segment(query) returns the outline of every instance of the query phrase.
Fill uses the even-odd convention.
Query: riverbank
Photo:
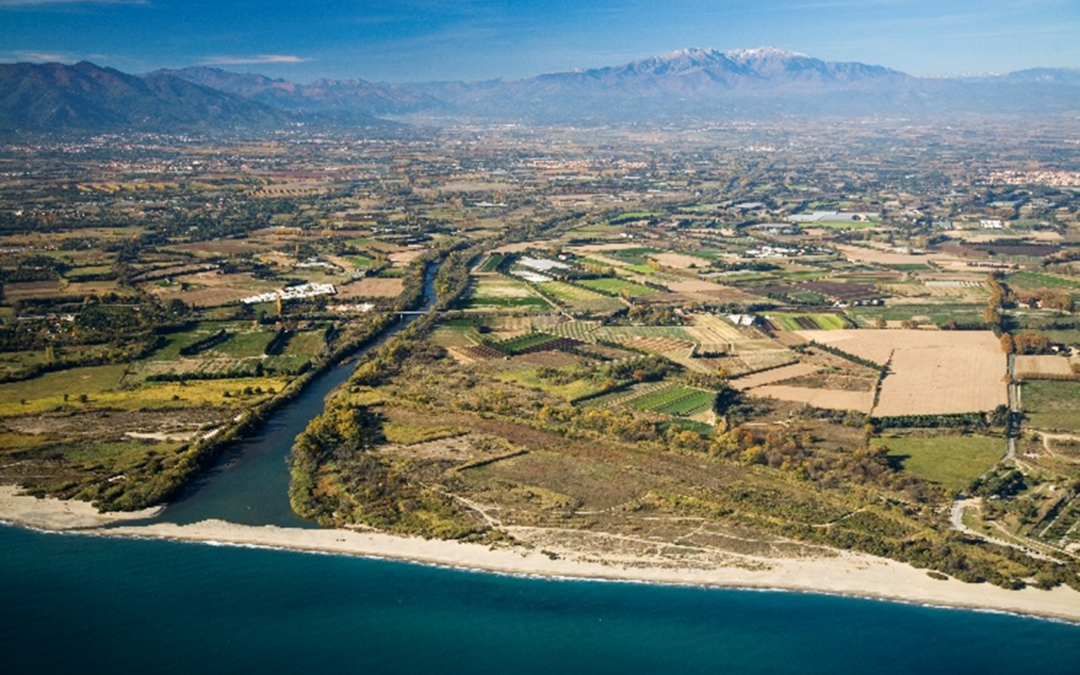
[[[391,559],[505,574],[596,579],[699,586],[774,589],[848,595],[916,603],[985,610],[1004,611],[1080,622],[1080,593],[1064,586],[1047,592],[1032,588],[1012,592],[992,585],[933,579],[924,571],[891,560],[850,552],[832,552],[819,556],[790,558],[745,556],[729,557],[726,563],[715,566],[685,565],[644,557],[586,555],[579,551],[501,547],[400,537],[383,533],[244,526],[213,519],[189,525],[159,523],[146,526],[123,526],[125,520],[149,517],[156,513],[120,514],[99,514],[88,504],[18,495],[15,487],[0,485],[0,520],[39,529],[77,532],[95,535],[152,538],[263,547]]]

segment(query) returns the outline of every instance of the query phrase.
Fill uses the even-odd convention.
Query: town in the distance
[[[358,81],[296,87],[271,79],[200,68],[135,76],[86,64],[0,66],[0,482],[39,496],[90,502],[105,513],[165,505],[236,441],[249,435],[336,363],[355,358],[355,370],[291,447],[289,500],[296,514],[327,527],[479,543],[495,549],[541,551],[547,558],[646,568],[760,567],[770,560],[856,552],[907,563],[931,576],[1014,589],[1080,587],[1080,117],[1080,76],[1065,70],[956,81],[919,80],[885,68],[825,63],[779,50],[691,51],[619,67],[489,84],[372,85]],[[373,347],[382,335],[405,320],[409,326]]]

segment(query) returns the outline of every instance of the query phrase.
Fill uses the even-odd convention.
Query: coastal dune
[[[1011,612],[1080,622],[1080,593],[1064,586],[1047,592],[1030,587],[1014,592],[987,584],[969,584],[952,579],[936,581],[924,571],[899,562],[863,554],[841,551],[828,555],[789,558],[744,556],[736,563],[711,567],[662,565],[649,558],[607,560],[595,557],[509,546],[490,547],[485,545],[403,537],[374,532],[326,529],[299,529],[270,526],[255,527],[213,520],[187,525],[164,523],[126,527],[121,521],[155,515],[154,511],[131,514],[99,514],[89,504],[19,495],[14,487],[0,485],[0,520],[40,529],[104,536],[149,538],[262,547],[390,559],[505,574],[611,580],[713,587],[773,589],[848,595],[934,605]]]

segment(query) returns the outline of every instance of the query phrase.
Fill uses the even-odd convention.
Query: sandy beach
[[[44,530],[75,531],[96,535],[136,537],[233,544],[401,560],[459,568],[511,574],[628,581],[699,586],[779,589],[859,596],[935,605],[1011,612],[1080,622],[1080,593],[1064,586],[1047,592],[1030,587],[1020,591],[1011,591],[987,584],[969,584],[955,580],[934,580],[923,570],[883,558],[843,551],[815,557],[773,558],[742,556],[730,564],[715,566],[660,564],[653,558],[606,558],[550,548],[499,547],[344,530],[318,530],[247,526],[212,520],[184,526],[166,523],[143,526],[122,526],[122,521],[156,515],[156,509],[130,514],[100,514],[89,504],[23,496],[12,486],[0,486],[0,520]],[[114,526],[105,531],[101,527],[112,522]]]

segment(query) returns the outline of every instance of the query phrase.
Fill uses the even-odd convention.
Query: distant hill
[[[1020,82],[1080,86],[1080,68],[1035,68],[1009,73],[1001,78],[1011,82]]]
[[[185,69],[156,71],[286,110],[302,112],[340,112],[345,111],[367,115],[402,114],[441,107],[441,102],[427,95],[397,85],[372,83],[361,79],[321,79],[313,83],[304,85],[254,74],[239,74],[215,68],[203,67],[190,67]]]
[[[0,131],[89,131],[235,129],[279,126],[291,120],[285,112],[247,99],[161,73],[140,77],[81,61],[75,65],[22,63],[0,66]]]
[[[711,49],[689,49],[622,65],[579,71],[550,74],[518,81],[510,85],[525,90],[541,89],[551,93],[561,90],[577,93],[604,92],[620,92],[651,96],[677,94],[714,95],[740,90],[775,90],[801,91],[844,88],[872,83],[876,85],[903,82],[910,78],[902,73],[882,67],[856,63],[831,63],[801,54],[766,47],[758,49],[723,52]]]
[[[164,70],[136,77],[88,63],[0,65],[0,131],[137,129],[154,130],[239,130],[280,126],[294,121],[331,126],[377,126],[390,134],[401,128],[376,118],[387,115],[408,119],[412,116],[564,123],[593,123],[676,120],[686,117],[705,119],[746,119],[785,117],[903,115],[929,118],[977,114],[1052,115],[1080,111],[1080,69],[1030,69],[995,77],[918,78],[882,66],[851,62],[828,62],[803,54],[766,47],[746,50],[689,49],[609,67],[553,73],[513,80],[387,84],[355,79],[324,79],[307,84],[204,67]]]
[[[992,78],[918,78],[882,66],[851,62],[828,62],[803,54],[766,47],[746,50],[690,49],[610,67],[548,74],[512,81],[430,83],[410,86],[441,101],[460,114],[485,117],[505,117],[550,121],[620,121],[676,119],[687,116],[722,119],[743,118],[898,115],[926,117],[974,114],[1055,114],[1080,110],[1079,71],[1072,69],[1035,69]]]
[[[831,63],[798,53],[769,48],[722,52],[714,49],[689,49],[616,66],[548,74],[518,80],[474,83],[433,83],[414,87],[467,114],[527,114],[542,117],[562,116],[636,118],[667,114],[736,113],[740,110],[749,114],[783,101],[782,109],[791,102],[845,93],[903,91],[915,78],[887,68],[859,63]]]

